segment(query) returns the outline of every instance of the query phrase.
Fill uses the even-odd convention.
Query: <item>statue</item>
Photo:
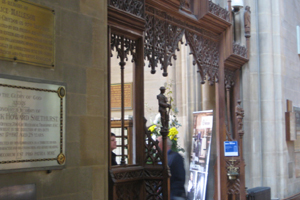
[[[169,114],[169,112],[167,110],[168,107],[170,112],[171,106],[168,102],[167,98],[164,94],[166,89],[164,88],[166,87],[160,87],[161,94],[157,95],[157,97],[159,105],[159,112],[161,116],[161,119],[162,129],[167,130],[168,130]]]
[[[241,106],[240,103],[241,105],[241,100],[238,100],[237,103],[238,103],[235,110],[236,114],[237,122],[237,130],[240,136],[243,136],[244,133],[243,128],[243,124],[244,110]]]
[[[251,25],[251,14],[250,7],[248,6],[245,7],[244,18],[244,23],[245,33],[245,37],[250,37]]]

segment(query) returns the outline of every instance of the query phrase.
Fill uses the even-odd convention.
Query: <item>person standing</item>
[[[170,183],[170,200],[186,200],[186,194],[184,184],[185,186],[185,176],[184,161],[182,156],[177,152],[175,152],[171,150],[172,142],[167,136],[167,148],[168,152],[167,157],[168,161],[168,165],[170,169],[171,174]],[[161,136],[157,138],[159,147],[162,149],[163,143],[162,139],[163,140],[162,136]]]
[[[118,165],[118,163],[116,161],[116,154],[112,151],[117,148],[116,135],[113,133],[111,133],[111,138],[110,142],[111,141],[110,145],[111,151],[111,163],[112,167],[114,165]]]

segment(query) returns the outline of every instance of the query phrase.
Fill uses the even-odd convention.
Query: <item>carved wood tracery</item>
[[[229,89],[233,86],[234,86],[235,82],[234,81],[234,77],[235,71],[230,70],[226,69],[224,70],[225,74],[225,87]]]
[[[206,75],[208,80],[211,86],[215,83],[213,82],[218,82],[218,76],[219,60],[219,56],[218,43],[215,41],[197,34],[190,32],[186,31],[186,35],[185,33],[186,38],[191,50],[192,55],[193,54],[195,61],[198,66],[200,74],[202,79],[203,84],[205,79],[206,81]]]
[[[162,165],[159,166],[153,167],[146,167],[144,171],[144,175],[146,194],[146,199],[162,199],[163,193],[163,184],[165,180],[164,176],[163,175],[163,169]]]
[[[155,199],[156,200],[163,200],[162,191],[162,181],[160,180],[149,180],[145,182],[146,196],[146,200],[151,200]]]
[[[227,10],[223,8],[216,4],[215,4],[210,0],[209,3],[209,12],[210,12],[215,15],[229,22],[230,22],[230,12]]]
[[[117,185],[116,188],[116,195],[115,199],[120,200],[136,200],[141,199],[141,190],[142,186],[141,182],[137,181],[138,182],[129,182],[125,184],[121,185]]]
[[[240,179],[238,176],[237,179],[233,180],[229,180],[229,179],[227,180],[228,194],[232,194],[235,195],[240,193]],[[240,171],[241,163],[239,159],[235,159],[235,162],[232,162],[232,160],[228,160],[230,159],[226,160],[226,167],[227,173],[229,172],[228,168],[231,166],[234,167],[238,168],[237,169],[238,174],[240,174]]]
[[[148,67],[151,67],[151,74],[156,72],[155,68],[159,64],[161,64],[164,76],[167,76],[167,66],[172,65],[171,58],[177,59],[176,58],[175,50],[178,50],[178,44],[184,34],[187,40],[187,43],[190,47],[196,63],[198,66],[200,74],[202,79],[202,83],[207,79],[211,85],[218,81],[218,71],[219,59],[218,42],[217,37],[205,30],[202,30],[193,26],[193,30],[189,30],[191,25],[175,19],[174,17],[170,16],[163,12],[147,6],[146,9],[146,20],[145,43],[145,51],[144,49],[145,57],[149,62]],[[213,39],[206,36],[212,35]],[[174,25],[176,20],[176,25]]]
[[[244,46],[239,45],[241,44],[235,43],[233,45],[233,53],[242,57],[247,58],[247,48]]]
[[[157,165],[161,167],[161,163],[160,165],[159,162],[162,162],[162,151],[159,147],[158,145],[158,141],[153,139],[152,136],[152,134],[150,130],[147,130],[150,128],[146,126],[146,119],[145,121],[144,127],[145,133],[145,159],[143,164],[147,165],[151,165],[153,166]],[[162,174],[162,168],[157,168],[159,169],[151,170],[147,170],[146,169],[145,174],[147,177],[152,176],[154,172]]]
[[[248,58],[247,55],[248,51],[246,47],[234,42],[233,44],[232,42],[232,48],[231,53],[227,59],[226,57],[225,63],[225,67],[227,70],[234,71],[240,69],[240,67],[244,65],[244,64],[248,62]]]
[[[152,15],[146,14],[146,20],[145,43],[145,59],[149,60],[149,65],[147,66],[151,68],[151,72],[153,75],[156,71],[155,66],[156,68],[159,62],[163,71],[163,76],[168,76],[167,70],[168,66],[172,65],[171,58],[177,59],[176,58],[175,50],[178,50],[178,43],[181,39],[184,33],[184,29],[178,26],[169,23],[165,20],[162,20]]]
[[[240,194],[240,179],[238,178],[234,181],[229,181],[227,182],[228,192],[229,195],[236,195]]]
[[[109,0],[109,6],[112,6],[119,9],[137,16],[140,17],[144,17],[144,1],[138,0]]]
[[[117,172],[113,174],[113,176],[115,180],[116,181],[125,180],[129,181],[128,180],[134,179],[141,178],[143,177],[143,171],[141,168],[140,170],[130,171]]]
[[[147,130],[146,133],[145,151],[146,156],[145,157],[145,164],[153,164],[151,165],[157,164],[162,161],[162,152],[160,148],[158,146],[158,141],[153,139],[151,136],[151,132]]]
[[[128,55],[130,54],[132,55],[132,59],[131,62],[134,62],[136,59],[136,41],[125,37],[124,36],[112,33],[111,36],[111,57],[113,56],[112,52],[115,50],[117,53],[117,58],[120,59],[120,66],[123,67],[125,66],[126,62],[127,60],[128,62]]]

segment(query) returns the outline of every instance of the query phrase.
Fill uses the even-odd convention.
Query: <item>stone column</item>
[[[205,84],[201,85],[202,101],[201,101],[202,103],[201,108],[202,106],[202,110],[214,110],[215,108],[215,85],[211,86],[206,82]]]

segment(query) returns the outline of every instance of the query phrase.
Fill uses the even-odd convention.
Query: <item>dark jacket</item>
[[[114,165],[118,165],[116,161],[116,154],[113,152],[111,152],[111,165],[113,166]]]
[[[170,183],[170,193],[171,197],[177,196],[178,197],[184,197],[186,196],[185,191],[185,186],[184,188],[185,180],[185,175],[184,162],[182,156],[178,153],[171,150],[169,150],[168,153],[168,165],[170,169],[171,174]]]

